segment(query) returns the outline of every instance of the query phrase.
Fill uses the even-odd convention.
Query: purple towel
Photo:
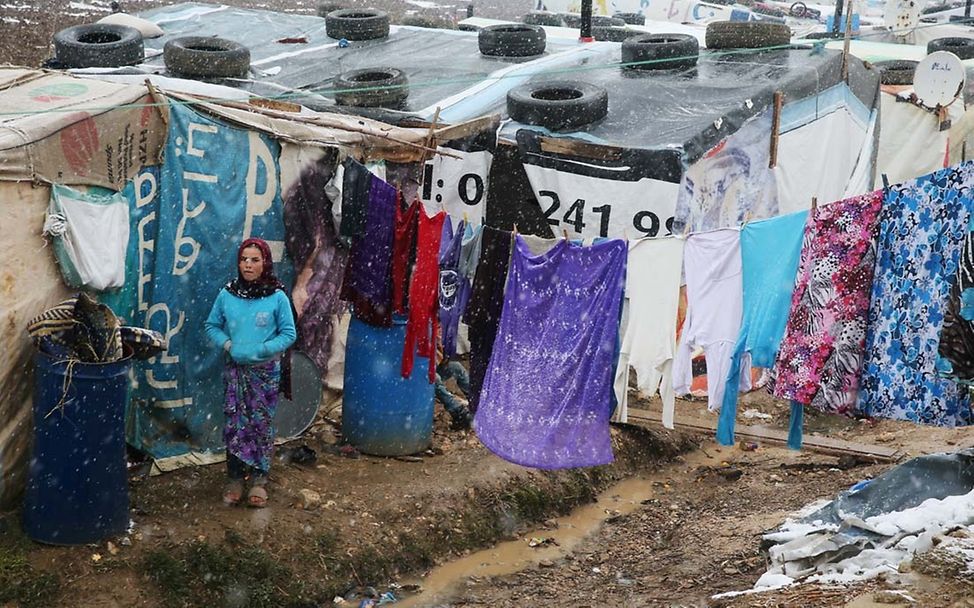
[[[625,241],[612,240],[585,247],[562,240],[544,255],[533,256],[522,238],[517,236],[505,293],[503,311],[474,426],[481,441],[493,452],[511,462],[536,468],[549,469],[602,465],[613,461],[608,423],[613,407],[613,374],[626,270],[627,249]]]
[[[344,280],[341,297],[353,304],[353,312],[356,317],[369,324],[388,327],[392,324],[391,264],[395,222],[395,206],[398,199],[396,189],[378,178],[371,181],[364,233],[354,239]]]

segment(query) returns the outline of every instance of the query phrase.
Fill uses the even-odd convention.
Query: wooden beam
[[[577,139],[563,138],[540,137],[540,147],[543,152],[568,155],[600,160],[618,160],[622,158],[622,149],[615,147],[589,143]]]
[[[772,168],[776,167],[779,144],[781,115],[783,103],[783,93],[777,90],[774,95],[771,138],[770,147],[770,154],[769,167]]]
[[[803,440],[802,448],[816,452],[834,455],[853,455],[879,462],[897,462],[902,455],[897,449],[883,446],[851,442],[832,438],[806,435]],[[768,442],[778,444],[787,444],[788,438],[787,431],[759,425],[737,425],[734,435],[740,439]],[[675,422],[676,429],[686,431],[701,433],[712,436],[716,433],[716,416],[711,419],[703,419],[691,417],[683,417]],[[630,409],[628,411],[628,423],[646,426],[662,426],[661,414],[655,411]]]

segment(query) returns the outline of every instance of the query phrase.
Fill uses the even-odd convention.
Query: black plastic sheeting
[[[828,505],[800,520],[805,523],[819,522],[841,524],[844,518],[854,515],[862,519],[915,507],[929,499],[943,499],[949,496],[966,495],[974,489],[974,449],[967,449],[953,453],[943,453],[920,456],[890,470],[869,481],[842,492]]]
[[[477,32],[392,26],[389,38],[365,41],[349,41],[347,48],[339,48],[336,40],[325,35],[325,19],[315,16],[226,7],[195,3],[184,3],[142,12],[140,16],[159,23],[166,33],[163,37],[145,41],[147,49],[161,49],[169,39],[186,36],[215,36],[231,39],[247,46],[251,53],[251,66],[256,69],[251,81],[234,85],[270,97],[287,97],[290,90],[299,90],[325,97],[293,96],[293,101],[321,110],[334,110],[330,91],[334,79],[342,73],[353,69],[389,67],[403,69],[410,83],[408,100],[404,109],[407,113],[422,110],[481,82],[492,72],[525,62],[525,59],[492,57],[480,55]],[[347,108],[348,111],[392,122],[402,118],[403,114],[389,111]],[[548,54],[578,46],[576,41],[548,39]],[[307,43],[278,43],[278,39],[306,38]],[[150,65],[163,65],[163,59],[161,55],[146,61]]]

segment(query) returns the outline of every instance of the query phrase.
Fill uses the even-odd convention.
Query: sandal
[[[250,488],[248,495],[248,506],[254,508],[264,508],[267,504],[268,497],[266,489],[261,485],[255,485]]]
[[[236,506],[241,502],[243,494],[244,485],[242,480],[231,480],[224,489],[223,496],[223,503],[227,506]]]

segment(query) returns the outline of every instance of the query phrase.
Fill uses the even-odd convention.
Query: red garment
[[[393,286],[392,306],[395,313],[403,315],[406,311],[406,288],[412,255],[415,249],[417,227],[422,205],[418,198],[407,209],[403,209],[401,197],[396,207],[395,231],[391,270]]]
[[[438,301],[439,271],[439,250],[444,222],[447,215],[442,211],[430,218],[423,212],[419,216],[416,255],[416,262],[410,282],[409,297],[409,308],[401,372],[403,377],[407,378],[412,374],[414,351],[420,356],[429,358],[429,382],[434,383],[436,375],[435,371]]]

